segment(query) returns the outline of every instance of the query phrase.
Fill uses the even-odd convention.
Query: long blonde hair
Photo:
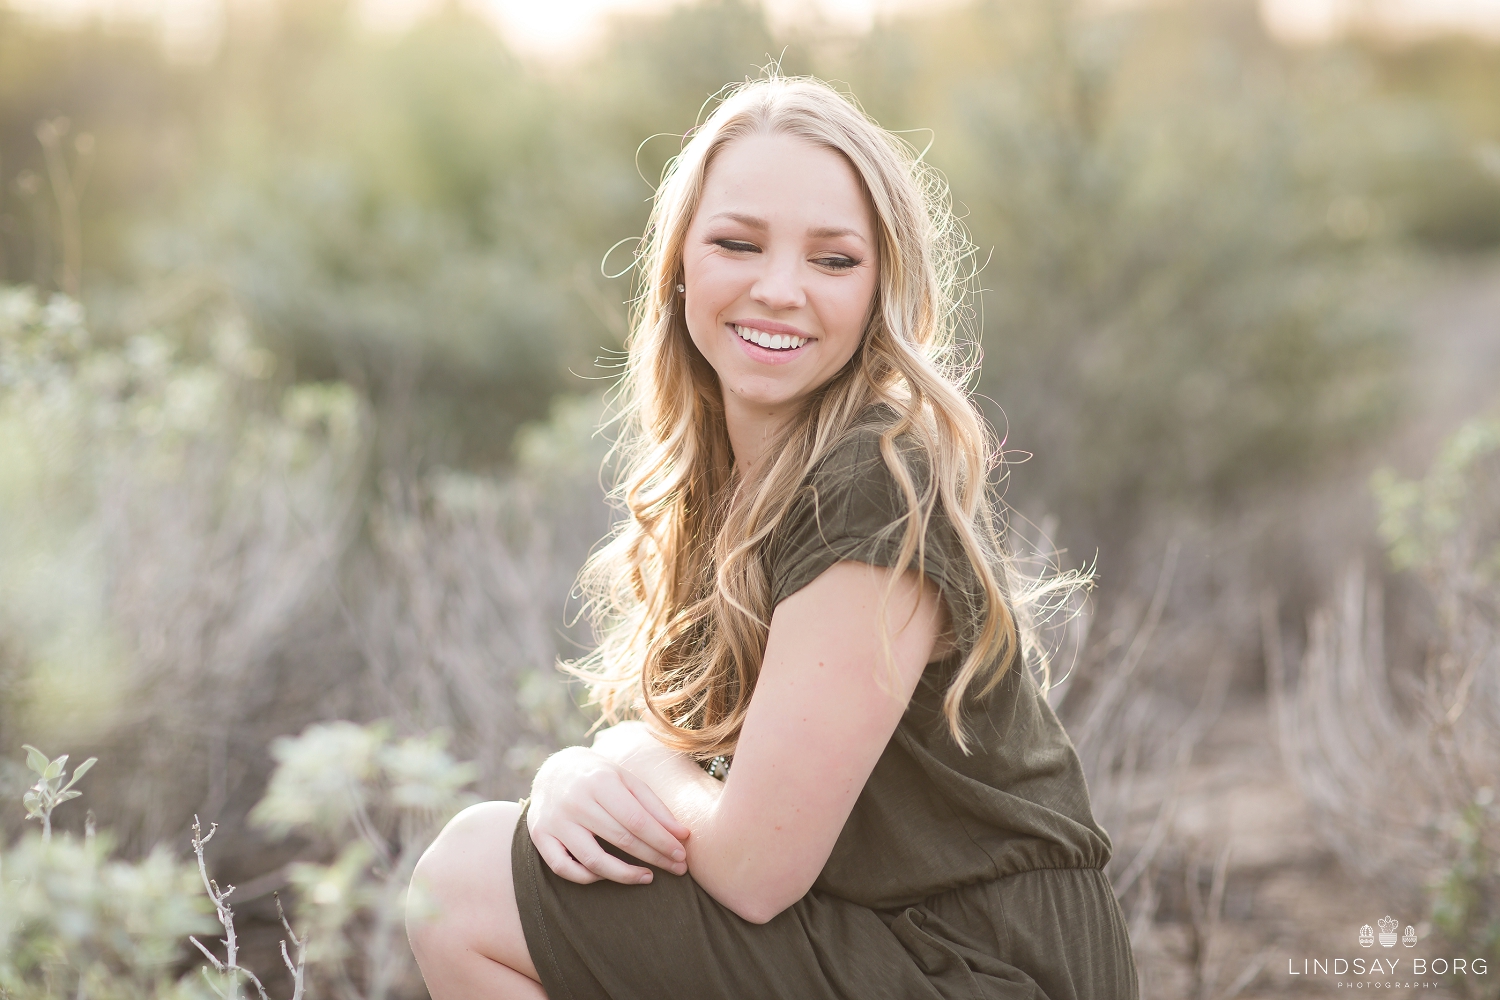
[[[954,739],[968,753],[960,710],[972,686],[987,694],[1017,659],[1022,633],[1003,582],[1008,570],[988,496],[988,476],[998,447],[964,388],[973,363],[958,343],[967,242],[950,210],[946,186],[909,146],[883,129],[837,91],[811,78],[770,77],[736,86],[671,161],[658,188],[642,248],[625,370],[618,388],[620,483],[615,492],[628,515],[582,570],[589,615],[602,641],[589,657],[563,667],[584,680],[605,721],[642,716],[667,745],[701,758],[733,752],[760,669],[773,607],[762,550],[786,514],[804,478],[875,402],[889,404],[898,418],[881,432],[880,452],[908,502],[898,564],[923,569],[925,529],[936,510],[948,517],[982,591],[982,613],[960,636],[968,651],[945,693],[943,710]],[[876,217],[879,281],[871,317],[854,357],[789,420],[763,468],[743,481],[734,472],[718,377],[692,344],[677,294],[685,237],[700,200],[706,173],[725,144],[748,134],[792,135],[842,154],[855,169]],[[921,468],[909,463],[913,443]]]

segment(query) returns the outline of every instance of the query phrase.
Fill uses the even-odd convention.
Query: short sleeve
[[[906,497],[880,451],[880,429],[860,426],[837,445],[804,481],[779,530],[772,535],[766,566],[774,606],[801,589],[835,563],[848,560],[897,569],[918,569],[938,586],[949,608],[960,650],[968,650],[983,608],[982,590],[966,554],[943,510],[934,510],[929,518],[920,554],[914,554],[906,565],[899,565],[908,508]],[[927,465],[924,454],[907,451],[919,495],[924,490]]]

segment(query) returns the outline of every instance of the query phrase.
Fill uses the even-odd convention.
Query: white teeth
[[[747,341],[771,350],[785,350],[799,348],[806,343],[806,339],[792,335],[771,334],[746,327],[736,325],[732,327],[739,337]]]

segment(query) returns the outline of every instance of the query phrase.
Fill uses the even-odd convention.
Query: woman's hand
[[[595,749],[574,746],[552,755],[540,768],[533,783],[527,822],[532,840],[544,860],[557,875],[583,885],[603,878],[626,884],[648,883],[653,876],[649,869],[632,866],[605,851],[596,836],[651,865],[682,875],[687,869],[684,843],[690,830],[676,820],[647,783]],[[610,729],[599,735],[608,750],[624,750],[624,736],[639,737],[639,732],[627,731],[605,739]]]

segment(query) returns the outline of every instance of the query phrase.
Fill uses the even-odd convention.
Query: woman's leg
[[[406,926],[411,945],[433,1000],[547,1000],[528,951],[518,911],[511,871],[511,845],[521,806],[516,802],[496,801],[470,806],[451,820],[415,866]]]

